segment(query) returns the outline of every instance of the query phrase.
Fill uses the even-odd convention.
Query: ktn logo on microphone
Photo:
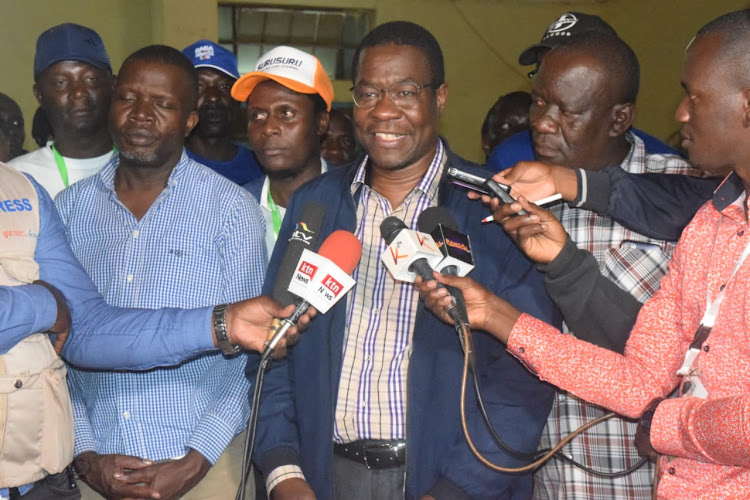
[[[294,279],[304,284],[308,284],[315,275],[318,269],[317,266],[305,260],[301,260],[297,271],[294,276]]]
[[[326,300],[332,300],[337,297],[341,293],[344,288],[344,286],[332,276],[329,273],[322,281],[322,285],[318,291]]]

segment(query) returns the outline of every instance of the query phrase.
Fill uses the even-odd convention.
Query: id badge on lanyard
[[[679,397],[690,396],[704,399],[708,398],[708,393],[702,381],[702,373],[697,364],[697,360],[705,342],[710,334],[722,303],[729,284],[750,252],[750,244],[748,242],[737,262],[731,275],[725,284],[721,288],[715,299],[708,305],[692,342],[685,356],[684,362],[676,374],[682,377],[679,390]]]

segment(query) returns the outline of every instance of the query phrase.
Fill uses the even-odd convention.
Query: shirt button
[[[736,232],[737,236],[742,236],[744,234],[744,230],[740,230]]]
[[[20,380],[16,380],[13,385],[14,385],[14,388],[18,389],[22,388],[23,384],[23,382],[19,379]]]
[[[360,406],[363,408],[367,407],[366,406],[366,402],[363,400],[362,402],[361,400]]]
[[[723,291],[724,290],[726,285],[724,284],[723,283],[720,287],[720,291]]]
[[[379,314],[379,308],[378,310],[377,308],[372,310],[372,314],[376,316],[377,315]]]
[[[675,473],[675,469],[674,467],[670,467],[668,470],[668,472],[670,475],[674,475]]]
[[[519,347],[518,350],[519,354],[524,354],[525,350],[523,347]]]
[[[139,236],[139,232],[138,230],[134,230],[132,233],[133,238],[138,238]]]
[[[130,418],[130,412],[128,411],[124,411],[123,414],[123,416],[126,420]]]
[[[371,360],[371,356],[370,355],[366,355],[365,359],[367,360],[365,361],[369,361]]]
[[[703,350],[705,352],[709,352],[709,345],[704,345]]]
[[[126,276],[128,277],[126,278],[128,282],[132,282],[133,280],[133,276],[134,275],[130,274]]]

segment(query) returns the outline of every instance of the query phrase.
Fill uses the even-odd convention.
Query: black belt
[[[369,469],[382,469],[400,466],[404,465],[406,461],[406,440],[359,440],[354,442],[342,444],[338,443],[334,443],[334,453],[340,456],[365,465]]]

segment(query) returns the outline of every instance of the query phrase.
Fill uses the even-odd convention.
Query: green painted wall
[[[486,111],[499,95],[515,90],[530,88],[526,70],[517,64],[517,54],[540,38],[547,26],[563,12],[571,10],[600,15],[610,23],[638,54],[642,67],[642,81],[636,125],[664,139],[678,129],[672,115],[680,97],[679,74],[682,51],[696,30],[707,21],[727,11],[749,6],[745,0],[724,0],[717,2],[698,0],[574,0],[563,2],[536,0],[265,0],[262,4],[367,8],[376,11],[376,23],[402,19],[416,22],[426,27],[438,38],[444,50],[449,91],[447,106],[440,130],[458,153],[480,161],[479,130]],[[30,89],[33,83],[32,64],[36,37],[46,28],[67,20],[95,28],[102,35],[116,69],[129,52],[151,43],[165,43],[181,48],[199,38],[217,38],[217,0],[0,0],[3,15],[0,19],[0,30],[6,43],[4,70],[0,76],[0,91],[7,93],[22,105],[27,123],[27,145],[31,145],[30,124],[36,105]],[[339,100],[348,100],[348,82],[336,82],[335,89]]]

